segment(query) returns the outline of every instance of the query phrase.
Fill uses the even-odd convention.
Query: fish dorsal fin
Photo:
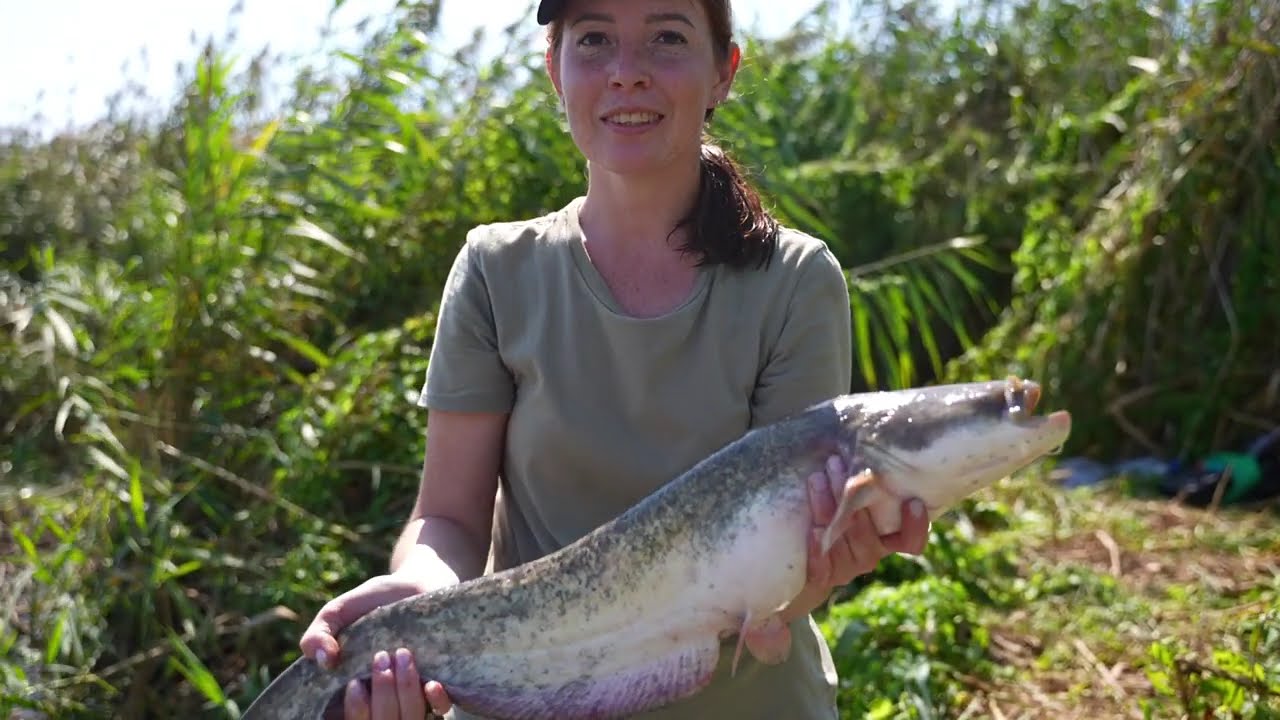
[[[482,715],[493,715],[516,720],[555,720],[566,717],[619,718],[690,696],[710,682],[718,664],[721,646],[715,635],[700,635],[673,647],[672,651],[648,663],[628,666],[621,672],[611,672],[597,676],[589,673],[574,681],[540,687],[535,684],[521,684],[512,688],[457,685],[445,687],[453,702],[466,711]]]

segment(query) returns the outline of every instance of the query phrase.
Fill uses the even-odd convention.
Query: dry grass
[[[1029,481],[1014,482],[998,493],[1032,522],[1009,531],[1018,535],[1020,574],[1027,578],[1046,571],[1077,574],[1079,583],[1069,591],[1040,598],[1006,614],[989,613],[990,655],[1007,671],[996,681],[972,680],[972,698],[957,717],[1008,720],[1050,717],[1063,719],[1233,717],[1280,717],[1280,664],[1275,656],[1253,656],[1240,626],[1280,607],[1280,502],[1212,511],[1188,507],[1161,499],[1135,499],[1110,490],[1063,493]],[[1230,681],[1255,691],[1263,709],[1248,715],[1190,714],[1191,699],[1158,693],[1150,672],[1170,672],[1175,688],[1181,676],[1188,697],[1194,693],[1193,683],[1206,678]],[[1258,664],[1255,677],[1245,677],[1214,662],[1214,651],[1234,653]],[[1172,668],[1158,666],[1150,649],[1158,644],[1177,648]]]

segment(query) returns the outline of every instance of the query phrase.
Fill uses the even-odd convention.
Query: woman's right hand
[[[428,709],[438,715],[448,712],[452,704],[442,685],[434,680],[423,684],[409,652],[406,648],[389,648],[377,652],[370,660],[372,672],[370,688],[357,680],[348,685],[344,700],[344,715],[349,720],[385,720],[402,719],[423,720]],[[336,636],[339,631],[373,609],[439,587],[441,583],[429,583],[422,578],[394,573],[375,577],[331,600],[322,607],[300,640],[301,653],[327,669],[336,665],[340,650]]]

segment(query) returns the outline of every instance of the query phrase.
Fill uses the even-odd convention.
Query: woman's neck
[[[677,250],[681,244],[679,233],[672,235],[678,223],[688,214],[697,195],[700,182],[700,161],[696,161],[685,171],[656,174],[645,177],[626,176],[595,170],[591,172],[587,194],[581,208],[579,221],[591,245],[618,245],[613,249],[630,251]]]

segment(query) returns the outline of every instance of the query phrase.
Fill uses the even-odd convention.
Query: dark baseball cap
[[[557,17],[563,9],[566,0],[541,0],[537,13],[537,22],[541,25],[545,25],[549,23]]]

